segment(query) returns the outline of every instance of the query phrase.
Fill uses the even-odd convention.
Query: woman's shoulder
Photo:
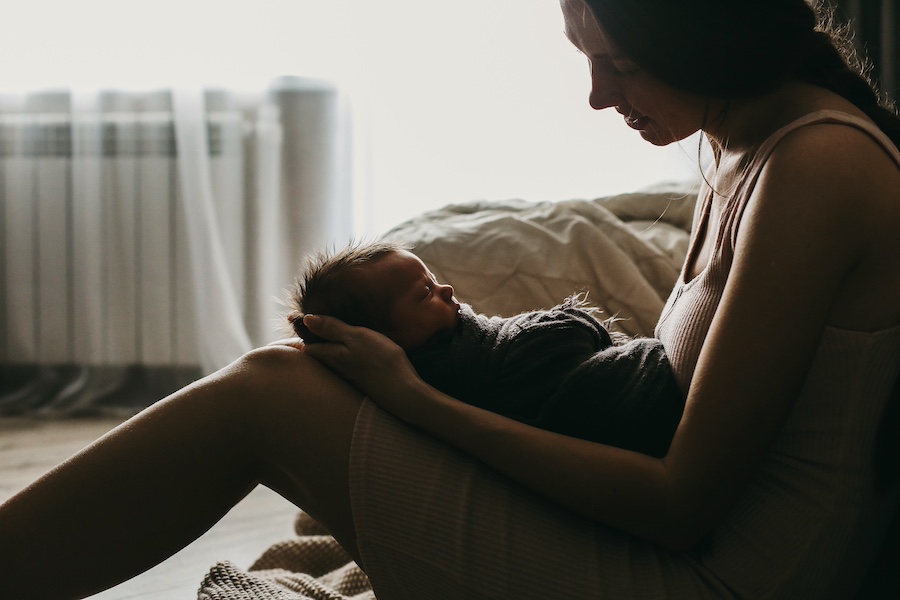
[[[900,266],[896,265],[896,231],[900,230],[900,152],[871,122],[859,117],[830,111],[809,119],[806,125],[792,129],[773,149],[761,169],[748,204],[755,217],[751,222],[760,228],[779,220],[785,226],[781,247],[800,242],[819,247],[819,255],[834,267],[844,263],[845,269],[829,321],[831,325],[856,330],[874,330],[900,323],[900,299]],[[826,269],[826,265],[809,264],[809,269]]]
[[[856,206],[863,195],[876,194],[880,197],[900,196],[900,151],[876,125],[864,116],[833,110],[822,110],[805,115],[782,129],[761,159],[760,176],[778,189],[789,189],[801,196],[813,194],[824,200],[830,199],[839,202],[851,202]]]

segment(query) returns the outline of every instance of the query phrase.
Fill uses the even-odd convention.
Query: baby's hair
[[[363,326],[382,331],[387,327],[387,295],[370,288],[367,279],[360,276],[367,267],[386,256],[409,250],[403,244],[393,241],[380,241],[364,243],[356,241],[337,251],[325,251],[317,252],[308,257],[292,289],[288,303],[291,310],[286,317],[294,332],[307,343],[323,342],[303,325],[303,317],[309,314],[333,316],[351,325]]]

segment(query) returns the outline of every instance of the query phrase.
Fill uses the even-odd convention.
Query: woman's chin
[[[648,128],[639,131],[641,136],[646,142],[659,147],[667,146],[680,140],[669,133],[661,135],[652,128]]]

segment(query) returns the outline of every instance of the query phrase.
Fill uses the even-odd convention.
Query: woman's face
[[[561,0],[567,38],[589,59],[591,74],[590,105],[597,110],[613,107],[623,116],[627,125],[638,131],[645,140],[655,145],[662,146],[684,139],[699,130],[704,124],[706,100],[698,96],[675,89],[651,76],[630,60],[604,32],[583,0]]]

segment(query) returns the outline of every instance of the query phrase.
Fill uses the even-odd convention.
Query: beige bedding
[[[508,316],[527,310],[552,307],[576,292],[588,292],[588,300],[609,315],[620,318],[614,325],[624,333],[649,336],[678,273],[686,251],[696,192],[683,185],[667,185],[639,192],[596,199],[535,203],[520,201],[465,203],[426,213],[395,228],[383,236],[409,243],[440,280],[454,284],[459,299],[486,313]],[[275,544],[246,571],[226,561],[215,564],[204,579],[197,596],[202,600],[375,600],[364,573],[323,529],[302,513],[296,521],[297,537]]]
[[[552,307],[576,292],[587,291],[589,302],[603,309],[606,315],[619,317],[618,328],[628,334],[650,335],[677,276],[686,251],[696,193],[685,186],[667,185],[639,192],[588,200],[534,203],[521,201],[477,202],[448,206],[410,220],[389,231],[385,237],[408,242],[440,280],[453,284],[460,300],[470,303],[476,311],[507,316],[528,310]]]

